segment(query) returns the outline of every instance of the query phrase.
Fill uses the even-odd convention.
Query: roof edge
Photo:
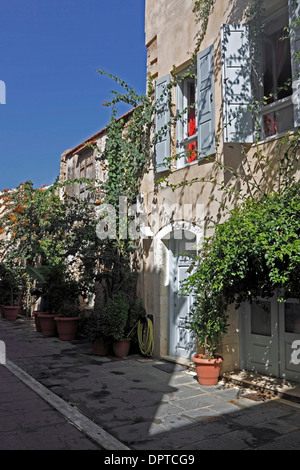
[[[108,128],[109,128],[110,124],[108,124],[103,128],[99,131],[84,141],[82,142],[72,149],[69,149],[63,152],[62,156],[65,158],[72,156],[86,148],[86,144],[94,144],[101,136],[101,135],[105,133]],[[116,119],[116,122],[128,116],[133,113],[135,109],[136,109],[140,106],[139,105],[134,108],[133,108]]]

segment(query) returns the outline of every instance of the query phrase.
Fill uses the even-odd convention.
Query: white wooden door
[[[299,299],[289,299],[283,303],[279,303],[279,320],[280,318],[279,329],[280,355],[280,376],[291,380],[300,381],[300,306]]]
[[[184,253],[186,247],[185,240],[171,240],[170,261],[170,321],[169,354],[186,358],[191,358],[196,352],[196,342],[191,332],[188,327],[189,323],[189,314],[193,301],[193,295],[184,296],[180,294],[181,282],[186,279],[189,274],[188,271],[191,265],[191,250],[186,254],[177,254]]]
[[[279,372],[278,365],[278,310],[277,301],[273,299],[261,300],[260,303],[245,304],[246,349],[246,369],[266,375],[271,375],[278,376]]]
[[[245,305],[245,335],[246,341],[245,356],[245,369],[263,374],[293,380],[300,382],[300,308],[299,299],[289,299],[284,302],[279,302],[276,296],[271,299],[264,300],[259,304],[254,303]]]

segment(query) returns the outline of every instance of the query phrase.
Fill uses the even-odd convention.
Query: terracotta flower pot
[[[57,332],[56,323],[54,319],[57,315],[58,314],[40,313],[39,312],[38,316],[40,323],[41,331],[44,336],[49,337],[56,336]]]
[[[130,340],[125,339],[117,342],[113,342],[113,351],[115,356],[121,358],[122,358],[128,355],[129,354],[130,344]]]
[[[58,336],[60,340],[67,341],[73,340],[76,338],[78,319],[79,321],[80,317],[65,317],[55,316],[55,320],[57,328]]]
[[[108,354],[108,348],[106,344],[105,344],[103,340],[99,340],[92,343],[93,353],[94,355],[105,356]]]
[[[3,307],[2,305],[2,314],[4,317],[6,319],[10,321],[15,321],[19,312],[20,308],[20,306],[8,306],[4,305]]]
[[[39,314],[42,313],[46,313],[48,312],[40,311],[35,311],[33,312],[35,324],[36,330],[38,332],[42,332],[40,321]]]
[[[220,373],[220,368],[223,361],[222,357],[217,357],[210,359],[203,358],[202,355],[196,354],[192,359],[195,364],[196,368],[198,383],[202,385],[217,385]]]

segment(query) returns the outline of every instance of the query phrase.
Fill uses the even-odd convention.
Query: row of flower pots
[[[34,318],[36,331],[41,333],[46,337],[58,336],[59,339],[65,341],[70,341],[76,339],[77,327],[78,321],[81,317],[63,317],[57,314],[52,314],[42,311],[34,311]],[[116,357],[121,358],[126,356],[129,354],[130,344],[130,340],[123,340],[119,341],[113,342],[112,347],[113,353]],[[16,320],[20,310],[20,306],[6,306],[0,305],[1,316],[10,321],[14,321]],[[94,354],[102,356],[109,354],[109,347],[102,341],[95,341],[92,345]]]
[[[37,331],[42,333],[45,337],[50,337],[58,335],[59,339],[66,341],[73,340],[76,338],[77,328],[77,324],[80,317],[63,317],[57,314],[50,314],[46,312],[36,311],[34,314],[35,325]],[[20,306],[12,306],[0,305],[1,316],[7,320],[11,321],[15,321],[20,311]]]
[[[56,314],[50,314],[46,312],[39,311],[35,311],[34,316],[35,324],[37,332],[41,332],[46,337],[50,337],[58,335],[59,339],[66,341],[75,340],[77,331],[77,324],[80,317],[63,317]],[[217,384],[220,371],[220,367],[223,361],[221,357],[216,357],[212,359],[204,358],[196,354],[193,358],[196,368],[199,383],[203,385],[215,385]],[[125,357],[129,354],[130,344],[129,339],[112,342],[112,349],[115,356],[119,358]],[[8,320],[15,321],[21,307],[17,306],[6,306],[0,305],[1,316]],[[101,356],[106,356],[109,352],[108,345],[102,340],[92,342],[93,354]]]
[[[74,340],[76,337],[78,321],[81,317],[65,317],[55,314],[50,314],[46,312],[36,311],[34,314],[35,323],[37,331],[42,333],[46,337],[50,337],[58,335],[59,339],[66,341]],[[126,356],[129,354],[130,344],[130,340],[120,340],[112,343],[112,347],[113,353],[116,357],[121,358]],[[92,345],[94,354],[96,355],[105,356],[109,354],[109,346],[102,341],[95,341]]]
[[[93,352],[95,355],[102,356],[106,356],[110,354],[110,349],[111,349],[114,356],[118,358],[122,358],[128,356],[130,350],[130,346],[131,344],[130,339],[122,339],[118,341],[113,341],[111,345],[107,345],[104,341],[99,339],[99,340],[93,342],[92,344]]]
[[[81,318],[77,316],[75,317],[63,317],[57,314],[50,314],[46,312],[39,311],[35,311],[34,314],[35,325],[37,331],[42,333],[46,337],[50,337],[58,335],[59,339],[66,341],[74,340],[76,337],[78,320]]]

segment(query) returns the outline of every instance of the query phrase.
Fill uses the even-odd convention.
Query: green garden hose
[[[139,347],[142,354],[146,356],[152,356],[154,344],[153,329],[153,324],[150,318],[146,318],[146,321],[139,321],[137,327],[137,332]]]

